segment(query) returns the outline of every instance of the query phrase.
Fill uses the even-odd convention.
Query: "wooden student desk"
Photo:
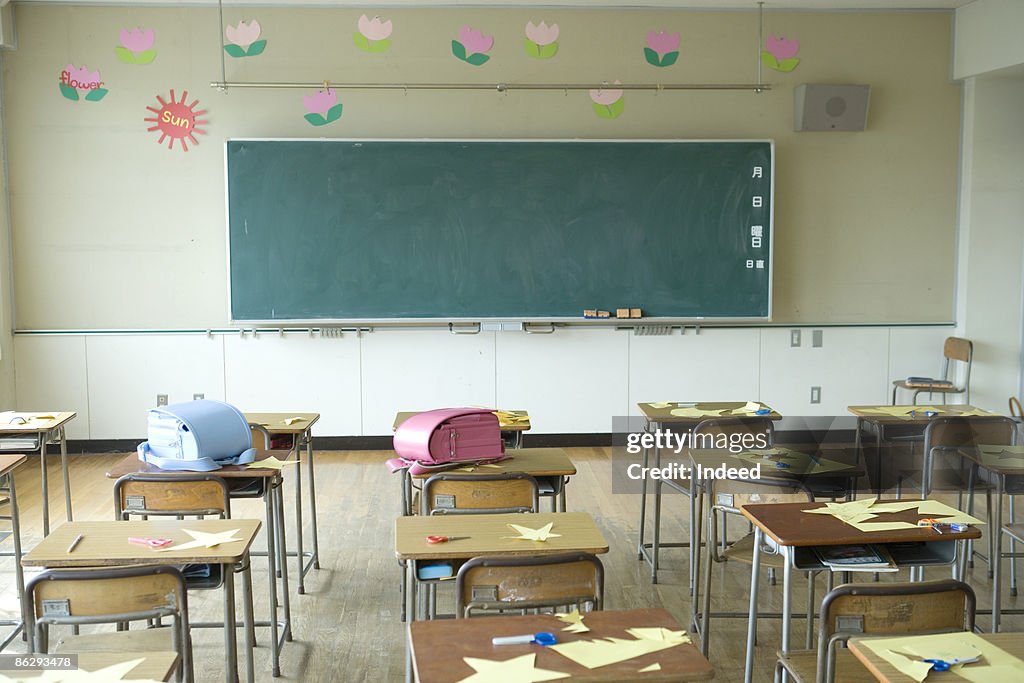
[[[305,447],[309,490],[310,517],[312,524],[312,551],[304,551],[304,539],[302,497],[302,480],[301,465],[294,467],[295,491],[296,545],[295,555],[298,559],[298,594],[305,594],[304,578],[311,568],[320,569],[319,557],[314,454],[311,429],[320,417],[319,413],[244,412],[245,419],[251,424],[257,424],[265,428],[271,436],[287,436],[291,442],[291,449],[296,459],[300,459],[300,450]]]
[[[269,573],[270,619],[266,622],[256,622],[253,626],[270,627],[272,636],[272,670],[275,677],[280,675],[280,655],[284,642],[292,640],[288,568],[285,559],[287,550],[282,489],[283,472],[299,469],[300,465],[289,466],[281,469],[226,465],[217,470],[200,474],[209,474],[226,480],[230,490],[232,481],[264,479],[264,492],[267,550]],[[164,470],[152,464],[139,460],[136,454],[129,454],[105,473],[108,478],[116,479],[129,474],[141,474],[172,477],[198,473],[185,471]],[[281,460],[293,461],[292,453],[283,451],[257,451],[256,462],[274,456]],[[276,577],[279,571],[282,582],[280,597],[283,619],[277,619],[278,595]],[[254,552],[253,556],[263,554]]]
[[[772,412],[760,416],[744,411],[747,401],[728,402],[693,402],[641,403],[637,404],[645,420],[645,431],[666,430],[678,432],[691,432],[701,421],[723,417],[764,417],[777,421],[783,417],[765,404],[760,404]],[[660,537],[661,501],[663,481],[659,479],[654,481],[653,490],[653,538],[649,544],[646,540],[646,516],[648,483],[645,477],[641,482],[641,504],[639,526],[638,559],[645,559],[650,566],[652,583],[657,583],[660,547],[686,547],[690,548],[689,593],[693,596],[696,583],[694,518],[697,513],[694,498],[690,494],[690,539],[686,542],[662,543]],[[642,467],[660,467],[662,457],[661,448],[643,450]],[[704,411],[725,411],[731,414],[717,415],[683,416],[671,414],[678,408],[694,408]],[[667,483],[671,487],[682,492],[692,493],[687,489],[681,488],[678,484]],[[653,449],[653,465],[650,457]]]
[[[751,581],[745,671],[745,682],[750,683],[752,679],[757,616],[758,580],[762,544],[773,549],[784,558],[783,581],[782,638],[781,651],[789,652],[792,614],[792,572],[825,569],[813,551],[813,547],[866,544],[885,545],[899,567],[952,564],[956,557],[958,545],[963,541],[981,538],[981,531],[975,526],[957,534],[947,530],[939,534],[929,527],[919,527],[886,531],[863,532],[830,515],[807,514],[802,511],[822,507],[825,503],[779,503],[742,506],[741,512],[754,526],[755,537],[751,571]],[[915,507],[901,512],[884,514],[872,521],[901,521],[916,524],[921,516]]]
[[[863,433],[867,431],[875,434],[875,482],[874,491],[881,494],[883,487],[883,467],[881,454],[883,442],[895,439],[911,440],[921,438],[929,422],[932,417],[961,416],[995,416],[996,414],[965,404],[951,405],[907,405],[899,406],[877,405],[856,405],[848,406],[848,411],[857,417],[857,425],[855,437],[857,448],[863,452]],[[903,415],[892,415],[887,412],[894,410],[903,411]]]
[[[912,678],[895,669],[891,664],[866,647],[862,643],[869,640],[883,640],[880,638],[856,637],[848,641],[849,648],[856,657],[875,678],[882,683],[915,683]],[[1018,658],[1024,659],[1024,634],[1018,633],[1004,633],[1002,634],[978,634],[982,639]],[[927,683],[961,683],[967,680],[952,671],[942,672],[933,671],[928,674]]]
[[[0,419],[0,451],[4,450],[22,453],[39,453],[41,472],[43,536],[48,535],[50,530],[47,461],[47,444],[59,444],[64,487],[66,516],[68,521],[72,521],[73,517],[70,485],[68,471],[65,424],[77,416],[75,412],[66,411],[47,413],[15,412],[3,413]]]
[[[631,640],[625,629],[639,627],[664,627],[675,631],[684,630],[665,609],[598,610],[585,614],[584,623],[591,631],[580,634],[562,632],[566,624],[552,615],[499,616],[416,622],[409,625],[409,635],[416,678],[420,683],[457,683],[475,671],[463,661],[464,657],[504,660],[530,653],[536,653],[535,667],[571,674],[571,681],[600,681],[617,683],[708,680],[714,676],[714,669],[694,645],[688,643],[594,669],[588,669],[554,651],[535,645],[515,645],[493,646],[490,638],[547,631],[555,633],[559,643],[614,637]],[[656,663],[660,665],[660,670],[640,674],[639,670]]]
[[[22,554],[19,513],[15,484],[14,470],[28,459],[25,455],[0,455],[0,490],[5,490],[10,500],[10,513],[0,519],[9,519],[12,525],[13,551],[3,551],[0,555],[14,558],[14,569],[17,593],[21,606],[21,616],[17,619],[8,619],[0,621],[0,625],[15,627],[4,639],[0,645],[0,651],[7,647],[25,627],[24,602],[25,591],[23,570],[21,563]]]
[[[565,512],[565,485],[569,477],[576,474],[576,468],[565,451],[560,448],[532,448],[506,450],[507,457],[499,461],[482,465],[469,466],[472,471],[465,471],[469,468],[457,467],[420,474],[409,474],[407,469],[403,471],[402,482],[402,504],[403,514],[418,514],[418,510],[413,509],[413,489],[422,489],[422,482],[435,474],[448,473],[463,475],[481,475],[512,473],[525,473],[538,480],[538,485],[548,484],[551,497],[552,512]],[[556,510],[556,495],[558,500]]]
[[[243,565],[243,630],[245,634],[246,680],[251,683],[254,679],[252,622],[253,616],[251,581],[248,557],[250,547],[261,525],[260,521],[243,519],[157,520],[152,519],[144,521],[111,521],[69,522],[59,527],[22,558],[22,564],[27,567],[62,568],[76,568],[145,565],[218,564],[223,567],[225,662],[225,678],[230,683],[238,680],[236,626],[234,587],[234,566]],[[150,548],[129,543],[128,537],[164,537],[173,539],[175,546],[193,540],[184,529],[213,533],[238,529],[240,541],[227,543],[209,548],[203,547],[157,552]],[[79,534],[83,537],[71,553],[66,550]],[[29,631],[29,645],[31,650],[34,639]]]
[[[417,618],[417,567],[421,562],[450,560],[456,563],[476,557],[520,555],[536,556],[575,552],[602,554],[608,552],[608,544],[589,513],[577,512],[554,513],[456,515],[438,516],[400,516],[395,520],[395,554],[406,573],[406,612],[412,621]],[[562,535],[540,542],[509,538],[519,534],[507,525],[516,524],[532,528],[539,528],[553,522],[552,532]],[[467,538],[436,544],[426,543],[427,535],[441,535]]]
[[[1001,597],[1003,508],[1002,502],[1004,493],[1011,496],[1024,494],[1024,452],[1020,447],[1004,446],[989,446],[993,449],[1005,449],[1007,452],[997,456],[989,456],[976,447],[958,449],[959,453],[973,463],[969,496],[973,494],[974,483],[979,480],[978,471],[983,470],[990,474],[984,478],[995,483],[995,502],[992,508],[989,532],[994,534],[994,543],[990,543],[990,564],[992,576],[992,633],[998,632],[1002,614]],[[1014,595],[1016,590],[1016,574],[1011,570],[1011,588]],[[1020,610],[1007,610],[1006,613],[1020,613]]]
[[[96,672],[111,666],[138,659],[143,660],[128,672],[126,681],[139,680],[169,681],[174,674],[179,657],[176,652],[127,652],[123,653],[107,652],[89,652],[77,653],[79,671]],[[0,675],[15,676],[19,679],[31,679],[41,676],[44,672],[40,670],[20,670],[0,669]],[[55,656],[65,655],[70,653],[61,653]]]

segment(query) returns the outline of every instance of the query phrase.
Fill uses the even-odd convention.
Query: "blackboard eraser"
[[[597,317],[600,318],[610,318],[610,313],[611,312],[607,311],[598,310],[597,313]]]
[[[629,318],[642,318],[642,310],[639,308],[631,308]]]
[[[616,318],[630,318],[630,309],[626,308],[620,308],[616,310]]]
[[[596,309],[585,309],[583,312],[583,318],[594,318],[598,317],[598,313]]]

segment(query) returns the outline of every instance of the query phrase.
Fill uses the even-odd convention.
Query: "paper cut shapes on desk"
[[[670,414],[674,416],[681,417],[701,418],[702,417],[716,417],[721,415],[723,411],[722,409],[710,410],[702,409],[695,407],[681,407],[670,410]]]
[[[289,426],[304,421],[304,418],[300,417],[291,417],[282,420],[282,423]]]
[[[959,511],[938,501],[931,500],[917,501],[898,501],[876,504],[877,498],[872,498],[840,503],[828,502],[824,507],[802,511],[807,513],[830,515],[864,532],[917,528],[917,524],[903,521],[883,521],[869,522],[880,514],[899,512],[916,508],[919,515],[939,517],[942,523],[984,524],[983,521]]]
[[[239,529],[214,533],[197,531],[186,529],[182,529],[185,533],[191,536],[194,540],[177,545],[155,548],[154,552],[168,552],[202,547],[209,548],[230,542],[243,541],[244,539],[234,537],[234,534],[238,533]]]
[[[638,673],[657,672],[661,671],[661,667],[660,663],[655,663],[640,669],[638,669]]]
[[[987,463],[991,463],[1006,466],[1012,466],[1016,464],[1014,461],[1021,461],[1021,466],[1024,467],[1024,446],[979,445],[977,448],[982,460]]]
[[[675,632],[668,629],[630,629],[629,632],[639,631],[647,635],[653,635],[652,631],[659,631],[658,637],[643,637],[630,640],[613,637],[601,639],[576,641],[554,645],[548,648],[587,668],[592,669],[628,660],[640,656],[691,642],[684,632]]]
[[[989,681],[1020,680],[1024,677],[1024,662],[973,633],[955,633],[871,639],[861,641],[860,645],[870,650],[916,681],[926,681],[932,669],[932,663],[921,661],[925,659],[935,659],[951,664],[959,678],[974,683],[985,683]]]
[[[816,474],[845,469],[850,469],[851,465],[825,458],[813,458],[808,454],[784,448],[772,448],[768,449],[731,454],[733,457],[755,463],[767,460],[786,473],[793,474]]]
[[[572,611],[574,612],[562,614],[553,615],[560,620],[568,624],[562,631],[573,633],[582,633],[591,631],[583,622],[584,616],[577,610]]]
[[[663,409],[671,407],[676,404],[669,402],[652,402],[647,404],[652,408],[657,409]]]
[[[24,677],[10,677],[0,674],[0,683],[110,683],[114,681],[130,680],[134,683],[157,683],[147,679],[124,679],[134,668],[145,660],[141,657],[116,664],[91,672],[80,669],[70,670],[45,670],[40,675],[28,678]]]
[[[250,462],[245,465],[245,469],[271,469],[282,470],[284,466],[298,464],[299,460],[286,460],[282,461],[275,456],[271,456],[261,460]]]
[[[508,526],[518,532],[521,535],[513,537],[505,537],[508,538],[538,541],[545,541],[552,537],[560,537],[561,535],[551,531],[554,522],[550,522],[546,525],[538,529],[535,529],[515,524],[508,524]]]
[[[668,642],[674,644],[682,644],[691,642],[689,637],[685,630],[677,631],[663,627],[635,627],[626,629],[627,633],[639,639],[656,641],[657,642]]]
[[[487,463],[482,463],[484,464],[479,464],[456,468],[454,471],[459,472],[472,472],[479,468],[484,468],[503,469],[503,466],[499,464]]]
[[[463,658],[465,663],[474,669],[476,673],[462,679],[457,683],[530,683],[569,678],[571,674],[560,672],[535,668],[536,653],[530,653],[525,655],[502,661],[468,657]]]

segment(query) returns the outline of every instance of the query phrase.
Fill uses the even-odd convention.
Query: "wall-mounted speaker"
[[[865,131],[869,100],[870,86],[861,85],[801,84],[795,90],[794,131]]]

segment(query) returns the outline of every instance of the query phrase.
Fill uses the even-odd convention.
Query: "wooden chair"
[[[797,683],[832,683],[835,679],[847,683],[874,683],[875,677],[845,648],[837,651],[837,646],[852,637],[920,634],[938,632],[972,631],[974,627],[976,601],[974,591],[964,582],[948,580],[905,583],[858,583],[839,586],[826,595],[821,605],[817,650],[779,652],[775,672],[776,682],[784,670]]]
[[[1009,413],[1011,417],[1019,419],[1024,418],[1024,410],[1019,399],[1015,396],[1011,396],[1008,401],[1009,405]]]
[[[161,565],[77,570],[46,570],[32,579],[26,589],[26,614],[31,623],[25,624],[31,652],[50,653],[50,627],[61,625],[79,626],[102,624],[121,624],[167,618],[173,619],[172,626],[77,635],[61,635],[56,641],[53,651],[67,653],[94,652],[176,652],[180,658],[176,680],[194,681],[194,677],[187,594],[184,577],[176,567]]]
[[[539,507],[539,494],[537,481],[528,474],[515,472],[490,475],[439,473],[427,479],[423,486],[421,501],[421,513],[425,515],[536,512]]]
[[[896,405],[897,391],[901,389],[914,392],[912,403],[916,404],[918,395],[922,393],[935,394],[941,394],[945,404],[947,395],[956,394],[965,394],[965,403],[970,403],[970,377],[973,353],[973,345],[971,341],[957,337],[948,337],[945,341],[943,347],[943,360],[941,374],[937,379],[950,382],[950,385],[925,385],[908,383],[906,379],[893,381],[892,404]]]
[[[695,609],[692,621],[694,630],[701,636],[701,648],[703,655],[708,656],[711,617],[724,618],[749,618],[748,612],[711,613],[711,602],[713,565],[717,562],[733,561],[748,565],[752,564],[754,535],[750,533],[731,544],[720,555],[716,552],[720,514],[724,525],[729,515],[738,516],[743,505],[751,504],[813,502],[813,493],[800,482],[792,480],[773,480],[763,478],[749,481],[729,479],[711,480],[706,484],[709,507],[707,515],[707,558],[704,566],[702,594],[699,585],[692,604],[701,606],[699,612]],[[808,572],[808,604],[807,645],[809,648],[813,631],[814,577],[816,572]],[[770,569],[783,569],[783,557],[762,552],[761,565]]]
[[[456,618],[470,617],[474,611],[488,612],[550,608],[575,607],[581,611],[603,609],[604,566],[597,557],[588,553],[572,553],[560,555],[531,557],[518,556],[473,558],[461,566],[456,579]]]

